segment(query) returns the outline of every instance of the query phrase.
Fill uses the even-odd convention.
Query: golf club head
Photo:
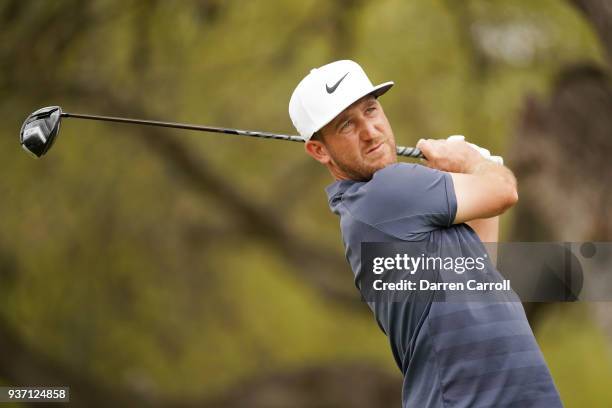
[[[62,109],[58,106],[48,106],[40,109],[29,115],[22,125],[20,133],[20,144],[26,151],[37,157],[44,155],[51,147],[59,132]]]

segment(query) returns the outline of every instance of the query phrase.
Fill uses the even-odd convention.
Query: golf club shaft
[[[291,141],[296,142],[304,142],[305,140],[300,136],[277,134],[265,132],[206,126],[181,123],[136,119],[117,117],[62,112],[61,117],[114,122],[164,127],[191,130],[218,133],[232,134],[236,135],[270,139]],[[419,158],[423,157],[419,149],[409,147],[397,146],[397,154],[402,156]]]

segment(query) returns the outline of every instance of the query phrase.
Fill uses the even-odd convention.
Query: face
[[[327,166],[334,177],[340,180],[348,179],[366,181],[372,178],[373,173],[397,161],[395,138],[390,125],[379,102],[375,97],[368,95],[347,108],[332,121],[320,130],[322,141],[312,140],[306,143],[306,151],[317,160]]]

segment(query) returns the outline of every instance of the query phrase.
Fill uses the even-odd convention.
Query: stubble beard
[[[339,155],[333,155],[332,158],[336,166],[352,180],[361,181],[370,181],[375,172],[389,165],[397,162],[397,156],[395,153],[395,143],[392,141],[386,143],[387,146],[391,148],[391,153],[386,153],[389,157],[385,160],[381,162],[377,162],[374,164],[367,164],[362,160],[353,160],[351,159],[347,160]]]

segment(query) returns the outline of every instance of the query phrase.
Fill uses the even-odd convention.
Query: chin
[[[347,178],[358,181],[369,181],[373,177],[374,173],[388,166],[397,162],[397,155],[390,149],[385,152],[381,152],[380,157],[372,158],[369,160],[355,160],[351,162],[336,161],[337,167],[345,174]]]
[[[386,154],[382,157],[372,163],[370,167],[376,171],[386,167],[397,162],[397,156],[396,154],[388,153],[390,154]]]

